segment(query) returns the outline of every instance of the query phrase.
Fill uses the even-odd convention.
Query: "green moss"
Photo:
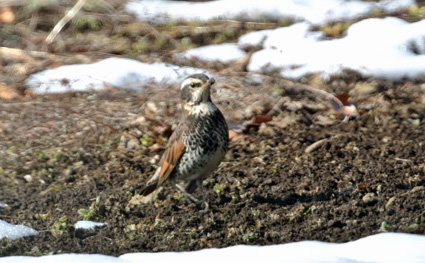
[[[82,30],[86,30],[88,29],[93,31],[97,31],[101,29],[101,22],[96,19],[92,17],[88,16],[80,16],[75,23],[78,29]]]
[[[279,19],[278,21],[278,25],[281,27],[287,27],[292,25],[293,24],[295,23],[291,20],[283,19]]]
[[[226,28],[223,34],[224,34],[225,38],[229,40],[231,40],[235,38],[235,30],[232,28]]]
[[[151,45],[148,39],[144,37],[142,37],[136,42],[131,45],[131,49],[138,52],[139,53],[148,52],[150,49],[150,45]]]
[[[415,4],[414,4],[410,6],[409,5],[408,12],[409,16],[414,19],[418,19],[418,20],[422,18],[422,16],[420,8]]]

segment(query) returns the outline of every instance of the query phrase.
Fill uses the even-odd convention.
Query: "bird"
[[[222,113],[211,100],[211,87],[215,82],[215,78],[210,78],[204,74],[194,74],[189,76],[182,82],[180,90],[180,97],[182,108],[182,115],[178,124],[169,138],[167,146],[156,171],[140,192],[143,196],[147,196],[153,192],[166,182],[173,184],[188,198],[196,203],[201,202],[191,194],[197,189],[195,188],[199,188],[201,194],[205,205],[205,211],[208,211],[209,207],[202,183],[204,179],[216,170],[224,158],[228,149],[229,141],[229,135],[227,123]],[[189,181],[186,187],[181,186],[177,181]]]

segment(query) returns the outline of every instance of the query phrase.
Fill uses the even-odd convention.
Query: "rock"
[[[130,137],[127,143],[127,149],[136,149],[140,147],[140,142],[137,138],[133,137]]]
[[[152,193],[146,196],[140,195],[138,194],[132,197],[130,201],[128,202],[127,207],[131,209],[138,206],[142,204],[146,204],[151,203],[156,199],[159,192],[161,192],[162,188],[163,187],[158,187],[160,188],[156,190]]]
[[[263,158],[257,156],[252,159],[253,163],[261,164],[264,165],[266,164],[263,159]]]
[[[415,186],[413,189],[408,192],[410,194],[421,191],[423,191],[425,188],[424,186]]]
[[[265,124],[267,123],[262,123],[259,128],[259,134],[268,136],[272,137],[276,135],[276,134],[273,128],[267,125]]]
[[[378,91],[378,83],[374,81],[369,83],[365,82],[361,82],[357,83],[354,89],[350,90],[349,95],[352,96],[367,95],[372,94]]]
[[[368,204],[372,204],[376,202],[377,201],[375,197],[375,194],[373,193],[366,193],[363,197],[362,199],[364,203],[370,205]]]

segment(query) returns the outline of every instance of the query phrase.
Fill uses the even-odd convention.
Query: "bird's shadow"
[[[305,203],[307,203],[317,201],[329,201],[334,193],[320,193],[312,195],[304,195],[306,194],[300,195],[295,193],[291,193],[281,198],[269,197],[265,197],[261,195],[256,195],[253,197],[253,201],[262,204],[266,203],[281,206],[285,206],[292,205],[298,202]]]

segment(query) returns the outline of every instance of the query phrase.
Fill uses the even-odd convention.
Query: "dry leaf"
[[[359,184],[356,186],[360,189],[366,189],[367,187],[367,185],[365,184]]]
[[[243,135],[239,134],[233,130],[229,130],[229,138],[230,142],[235,142],[241,139],[242,137],[243,139]]]
[[[1,6],[0,9],[0,23],[11,23],[15,18],[14,14],[11,9],[10,7],[6,6]]]
[[[0,81],[0,99],[11,100],[13,100],[19,98],[19,95],[17,91],[13,88],[9,86],[8,87],[5,83],[1,83]]]
[[[265,115],[257,115],[253,117],[253,123],[257,123],[258,124],[270,122],[272,119],[272,117]]]

